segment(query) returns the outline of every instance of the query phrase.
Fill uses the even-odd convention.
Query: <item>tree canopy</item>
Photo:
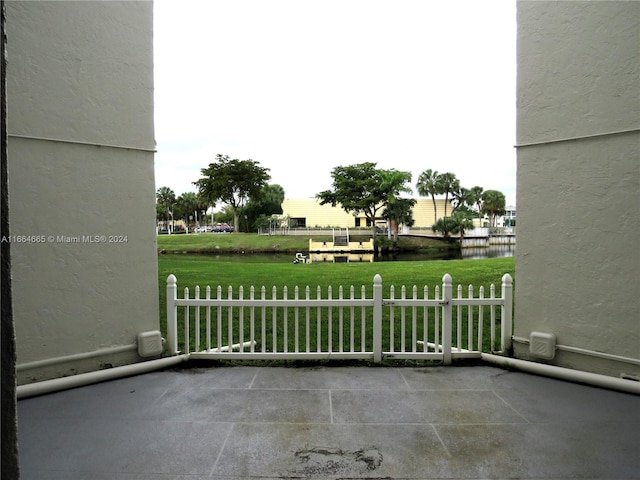
[[[488,214],[490,219],[490,225],[495,228],[496,225],[496,217],[503,215],[506,211],[506,198],[502,192],[495,190],[487,190],[482,193],[482,214]]]
[[[382,217],[390,221],[395,223],[394,234],[394,240],[398,240],[398,229],[399,225],[405,225],[409,227],[413,226],[415,222],[413,215],[413,208],[417,201],[415,199],[397,198],[395,201],[388,203],[383,212]]]
[[[418,192],[421,196],[431,196],[434,208],[434,224],[437,220],[437,209],[435,197],[436,195],[440,194],[440,191],[438,183],[439,174],[436,170],[428,169],[420,174],[416,185]]]
[[[411,173],[394,170],[385,170],[376,168],[376,164],[371,162],[365,162],[359,164],[335,167],[331,173],[333,180],[333,189],[320,192],[315,197],[323,204],[340,205],[346,212],[356,214],[363,213],[372,226],[372,236],[376,236],[375,220],[379,217],[378,212],[388,205],[393,203],[401,192],[411,192],[410,188],[405,184],[411,180]]]
[[[246,220],[246,227],[252,226],[254,228],[264,228],[269,226],[269,221],[272,214],[283,214],[282,206],[285,196],[285,191],[280,185],[274,184],[267,184],[261,191],[259,195],[249,200],[243,209],[242,212]]]
[[[175,215],[181,217],[187,225],[194,223],[201,223],[204,215],[208,207],[207,200],[193,192],[185,192],[176,199],[176,210]]]
[[[445,194],[445,209],[444,216],[447,217],[447,207],[450,194],[454,195],[459,192],[460,188],[460,183],[455,174],[450,172],[445,172],[447,173],[440,174],[437,179],[437,186],[440,194]]]
[[[234,231],[238,232],[240,227],[239,220],[240,211],[249,199],[258,197],[270,178],[269,169],[261,167],[259,163],[250,159],[246,160],[231,159],[228,155],[216,154],[216,162],[210,163],[208,167],[201,169],[202,177],[193,183],[197,186],[199,194],[206,199],[213,205],[220,202],[231,207],[234,215]]]
[[[169,223],[169,216],[173,214],[172,209],[174,204],[176,200],[175,193],[172,189],[166,186],[164,186],[157,189],[156,194],[157,207],[156,208],[156,214],[158,218],[162,214],[166,215],[167,226]],[[158,209],[158,205],[162,206],[163,208]]]

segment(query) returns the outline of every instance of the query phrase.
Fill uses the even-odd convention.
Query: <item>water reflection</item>
[[[353,254],[327,254],[303,252],[302,255],[310,259],[311,263],[316,262],[345,263],[400,261],[456,260],[463,259],[477,259],[515,256],[515,245],[493,245],[487,248],[466,248],[461,251],[422,253],[403,253],[391,255],[376,255],[369,253]],[[211,261],[253,263],[293,263],[296,259],[296,255],[288,253],[274,253],[270,254],[227,254],[221,255],[201,254]],[[330,255],[335,258],[329,258]]]
[[[380,256],[375,257],[375,261],[416,261],[439,260],[481,259],[486,258],[509,257],[515,256],[515,245],[492,245],[489,247],[481,247],[465,248],[460,251],[441,252],[429,253],[402,253]]]
[[[515,256],[515,245],[492,245],[487,248],[477,247],[466,248],[462,249],[462,259],[468,259],[496,258],[501,257],[511,257]]]
[[[344,253],[310,253],[307,259],[307,263],[329,262],[330,263],[354,263],[365,262],[369,263],[374,262],[374,253],[354,253],[350,254]]]

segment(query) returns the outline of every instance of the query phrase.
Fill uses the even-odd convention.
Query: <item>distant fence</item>
[[[465,298],[463,286],[458,285],[455,297],[451,275],[444,274],[441,286],[436,286],[431,293],[428,286],[411,288],[390,286],[387,298],[383,298],[383,286],[380,274],[374,277],[370,297],[364,285],[357,290],[352,286],[348,290],[328,288],[324,297],[320,287],[300,289],[296,287],[291,291],[285,286],[279,293],[274,286],[268,297],[265,287],[258,289],[251,287],[247,293],[242,286],[235,293],[230,286],[224,294],[220,285],[213,293],[209,285],[203,290],[195,286],[193,298],[188,288],[184,288],[184,297],[178,298],[177,278],[171,274],[167,280],[167,341],[170,354],[188,353],[193,358],[226,359],[360,359],[378,362],[385,358],[435,360],[447,365],[455,358],[479,358],[482,352],[502,353],[511,348],[513,278],[507,273],[502,278],[501,296],[496,298],[495,285],[491,284],[488,298],[483,287],[468,286]]]
[[[338,231],[343,231],[348,230],[350,234],[358,236],[363,235],[370,235],[372,231],[371,227],[350,227],[347,229],[344,227],[273,227],[269,228],[262,228],[258,229],[258,235],[266,235],[317,236],[332,236]]]

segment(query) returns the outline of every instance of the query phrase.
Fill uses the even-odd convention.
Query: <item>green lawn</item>
[[[173,253],[189,252],[194,253],[200,252],[215,253],[248,253],[269,251],[273,252],[284,251],[306,251],[309,245],[307,236],[274,236],[239,233],[215,233],[201,233],[199,234],[187,234],[161,235],[157,237],[158,243],[158,250]],[[324,241],[332,239],[328,236],[320,240]]]
[[[272,287],[277,287],[280,297],[283,286],[288,286],[289,298],[293,297],[294,286],[298,286],[303,291],[306,286],[311,287],[311,298],[315,298],[316,288],[320,286],[323,298],[326,298],[328,287],[332,286],[333,296],[337,298],[339,286],[343,286],[346,295],[352,285],[356,288],[356,297],[359,297],[360,287],[364,284],[367,296],[371,295],[374,274],[380,274],[383,280],[383,294],[387,298],[392,284],[396,289],[396,298],[399,298],[401,285],[407,286],[410,296],[413,285],[417,285],[421,296],[423,286],[428,285],[432,296],[433,288],[442,283],[442,277],[446,272],[453,276],[454,292],[458,284],[463,285],[463,295],[467,297],[467,288],[470,283],[477,289],[482,285],[485,289],[485,296],[489,297],[489,285],[495,283],[497,296],[500,295],[501,278],[506,273],[515,274],[515,258],[501,258],[473,260],[385,262],[371,263],[320,263],[304,264],[282,263],[247,263],[234,261],[230,256],[228,261],[207,255],[183,255],[171,254],[158,256],[161,324],[162,332],[166,335],[166,279],[169,274],[177,276],[179,296],[183,295],[184,288],[188,286],[192,297],[195,286],[199,285],[202,290],[201,297],[204,297],[204,288],[211,285],[213,297],[217,287],[221,285],[224,298],[230,285],[236,296],[240,286],[244,286],[246,299],[250,287],[254,286],[258,292],[264,286],[270,299]],[[488,348],[489,312],[485,313],[484,344]],[[285,237],[265,237],[272,242],[289,240]],[[221,235],[226,238],[233,240],[234,235]],[[178,327],[182,335],[183,326]],[[271,342],[270,336],[264,342]],[[454,339],[457,332],[454,326]],[[315,330],[310,333],[315,336]]]
[[[315,241],[333,241],[330,233],[324,236],[284,235],[258,235],[254,233],[240,233],[226,234],[200,233],[198,234],[185,234],[161,235],[157,237],[158,251],[168,253],[207,253],[228,254],[257,253],[264,252],[273,253],[284,252],[289,253],[304,252],[308,250],[310,237]],[[445,251],[451,249],[452,245],[441,240],[422,237],[401,237],[399,241],[399,247],[404,251],[430,251],[435,250]],[[350,235],[352,241],[367,241],[371,238],[369,234],[365,232]]]

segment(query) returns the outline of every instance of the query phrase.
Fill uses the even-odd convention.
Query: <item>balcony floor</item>
[[[18,401],[21,479],[81,480],[312,479],[383,478],[387,479],[476,478],[578,478],[623,479],[640,478],[640,396],[633,395],[487,366],[430,367],[305,367],[301,368],[236,366],[165,370]]]

